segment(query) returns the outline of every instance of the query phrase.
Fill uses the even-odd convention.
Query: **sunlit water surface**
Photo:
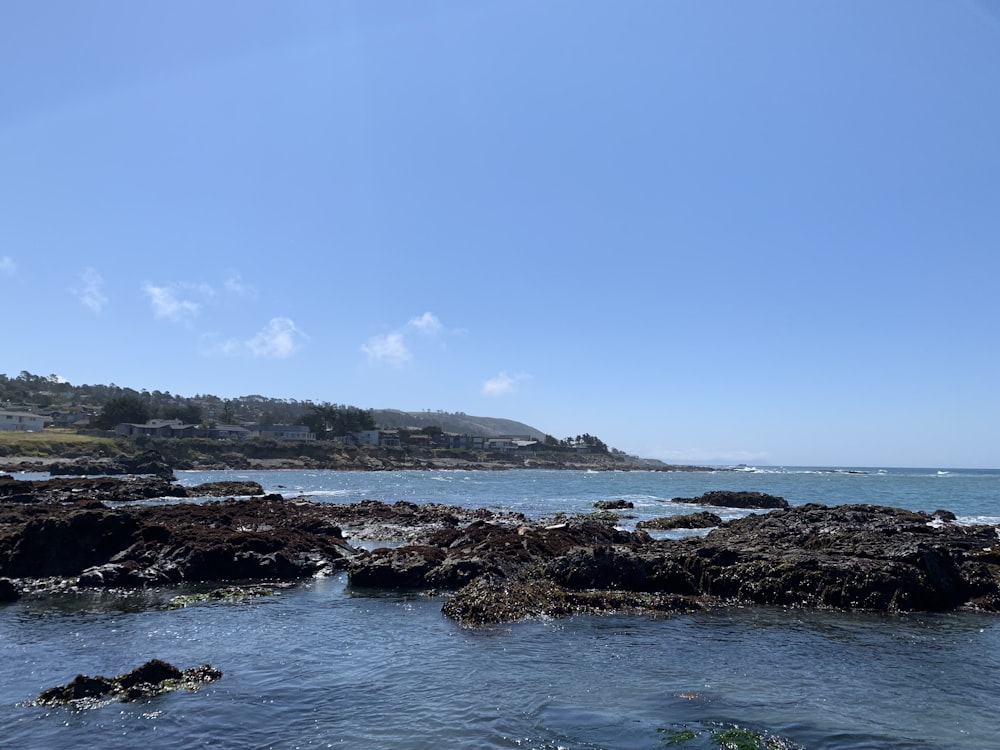
[[[343,575],[277,590],[273,596],[237,604],[213,603],[172,610],[156,608],[179,591],[138,592],[127,596],[95,593],[22,601],[0,608],[0,747],[43,748],[63,746],[265,748],[369,747],[374,748],[669,748],[670,730],[692,728],[697,736],[682,747],[712,748],[710,728],[738,726],[776,736],[803,748],[1000,748],[1000,617],[968,613],[886,616],[743,608],[661,617],[594,617],[533,621],[478,630],[462,628],[440,615],[441,597],[351,592]],[[185,484],[238,476],[260,480],[267,490],[339,503],[367,498],[510,508],[535,516],[589,511],[596,500],[631,499],[635,519],[698,509],[666,502],[713,489],[752,489],[780,494],[793,503],[875,502],[925,510],[950,508],[964,520],[1000,521],[1000,472],[872,471],[862,474],[801,470],[681,474],[552,472],[190,472],[180,475]],[[224,678],[195,692],[175,692],[144,702],[85,709],[38,707],[25,704],[42,689],[70,681],[78,673],[111,675],[125,672],[155,656],[184,668],[208,662],[224,671]]]

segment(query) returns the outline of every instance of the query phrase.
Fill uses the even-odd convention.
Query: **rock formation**
[[[176,667],[158,659],[153,659],[127,673],[109,678],[98,675],[91,677],[79,674],[69,683],[42,691],[34,702],[39,705],[49,705],[99,703],[114,699],[126,702],[151,698],[157,695],[179,689],[196,690],[206,683],[220,679],[223,673],[208,664],[182,671]]]
[[[239,499],[108,505],[103,500],[135,499],[163,489],[163,480],[148,477],[138,480],[108,478],[54,479],[37,483],[0,479],[0,599],[13,600],[26,589],[21,579],[56,577],[95,587],[140,587],[195,581],[293,580],[347,569],[351,587],[456,591],[443,611],[466,624],[579,612],[636,611],[660,612],[728,602],[900,612],[974,607],[984,611],[1000,611],[1000,538],[997,527],[959,524],[946,510],[930,514],[873,505],[780,507],[727,522],[711,514],[695,514],[673,522],[718,526],[703,537],[656,540],[640,528],[630,533],[601,518],[581,517],[531,521],[521,515],[443,505],[366,501],[348,504],[317,502],[272,495]],[[760,493],[709,493],[693,501],[718,499],[722,503],[788,503]],[[349,542],[373,539],[403,543],[364,551]]]

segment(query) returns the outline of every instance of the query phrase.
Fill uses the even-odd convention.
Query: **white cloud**
[[[258,357],[284,359],[289,357],[300,349],[302,345],[308,338],[295,324],[291,319],[284,317],[272,318],[267,326],[246,343],[253,356]]]
[[[245,283],[240,274],[234,273],[227,278],[224,283],[224,288],[226,292],[232,295],[252,299],[256,299],[257,295],[256,289],[252,286]]]
[[[158,319],[164,319],[176,322],[190,321],[200,313],[201,304],[191,299],[183,299],[178,296],[178,290],[173,287],[165,286],[157,286],[148,282],[143,285],[143,291],[150,300],[154,316]]]
[[[419,316],[411,318],[405,325],[389,333],[372,336],[361,348],[367,355],[370,362],[399,367],[412,360],[413,356],[407,341],[407,336],[414,333],[427,337],[436,337],[445,329],[440,320],[434,313],[428,311]]]
[[[204,306],[221,302],[223,294],[232,297],[251,300],[257,297],[256,289],[250,285],[245,283],[239,274],[232,274],[224,280],[221,291],[207,283],[178,282],[159,285],[147,282],[143,286],[143,291],[149,298],[155,318],[178,322],[189,322],[199,316]]]
[[[498,375],[483,382],[481,389],[481,393],[486,396],[494,397],[498,397],[510,394],[516,392],[520,383],[530,377],[524,374],[516,374],[512,375],[505,371],[501,371]]]
[[[82,272],[80,286],[74,290],[81,303],[89,310],[99,315],[108,304],[108,298],[103,292],[103,280],[101,276],[95,269],[88,267]]]
[[[4,255],[6,256],[0,256],[0,274],[13,275],[16,270],[16,265],[14,261],[11,257]]]
[[[403,333],[398,332],[382,334],[371,337],[361,348],[367,355],[370,362],[383,363],[396,367],[401,366],[410,360],[412,356],[404,341]]]
[[[435,335],[439,333],[443,327],[438,317],[430,312],[425,312],[423,315],[413,318],[408,322],[407,327],[412,329],[424,335]]]
[[[250,356],[258,358],[285,359],[296,353],[309,338],[291,319],[284,317],[276,317],[254,336],[248,339],[232,338],[218,342],[214,334],[207,334],[201,338],[201,351],[206,355],[239,356]]]

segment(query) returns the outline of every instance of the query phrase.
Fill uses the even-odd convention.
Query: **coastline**
[[[176,470],[224,471],[229,470],[331,470],[354,471],[442,470],[493,471],[520,469],[596,471],[725,471],[720,467],[665,464],[658,461],[612,455],[596,454],[577,456],[562,456],[549,453],[512,457],[497,453],[466,454],[462,456],[442,455],[429,449],[409,452],[376,449],[352,448],[341,451],[329,451],[319,455],[267,455],[253,455],[232,451],[211,456],[200,455],[179,457],[167,455],[160,456]],[[67,474],[100,473],[101,468],[107,466],[110,473],[127,473],[114,471],[115,458],[96,456],[0,456],[0,471],[9,473],[28,472],[44,472],[57,466]]]

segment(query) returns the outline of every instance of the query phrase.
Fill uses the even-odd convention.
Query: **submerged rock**
[[[508,622],[537,617],[560,617],[581,614],[671,613],[698,609],[702,606],[694,599],[677,595],[621,590],[600,589],[580,591],[566,588],[549,579],[540,577],[522,577],[507,579],[494,576],[482,576],[461,589],[444,603],[442,611],[445,615],[466,625],[481,625]]]
[[[220,679],[222,672],[208,664],[182,671],[176,667],[158,659],[153,659],[127,673],[109,678],[98,675],[91,677],[79,674],[69,683],[42,691],[34,702],[39,705],[57,705],[62,704],[97,703],[114,699],[126,702],[150,698],[163,693],[179,689],[196,690],[206,683]]]

